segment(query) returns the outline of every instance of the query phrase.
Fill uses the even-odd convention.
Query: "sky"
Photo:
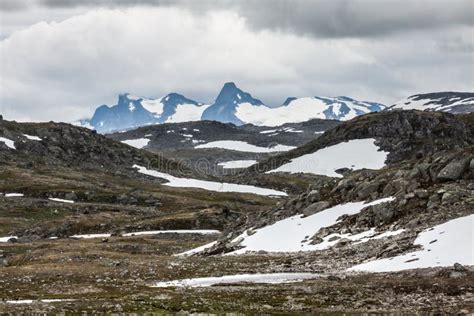
[[[357,99],[380,102],[388,105],[414,94],[439,91],[474,91],[474,1],[467,0],[234,0],[27,0],[0,0],[0,112],[5,118],[23,121],[71,121],[92,116],[94,109],[101,104],[115,105],[119,93],[127,93],[154,98],[177,92],[197,101],[211,103],[225,82],[231,81],[269,106],[281,105],[288,96],[349,96]]]

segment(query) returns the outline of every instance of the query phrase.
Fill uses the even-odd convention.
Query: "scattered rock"
[[[330,203],[326,201],[321,201],[312,204],[303,210],[303,212],[302,212],[304,216],[310,216],[319,212],[325,209],[327,209],[330,205]]]
[[[438,180],[457,180],[461,178],[462,174],[466,171],[467,171],[468,164],[471,159],[469,158],[470,159],[454,160],[449,163],[439,172],[437,176]]]

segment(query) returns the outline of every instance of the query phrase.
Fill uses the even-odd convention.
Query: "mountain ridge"
[[[190,99],[181,94],[175,93],[170,93],[161,98],[155,99],[133,96],[129,94],[121,94],[116,105],[111,106],[103,105],[97,108],[91,120],[82,120],[77,124],[95,129],[101,133],[107,133],[155,124],[170,123],[176,123],[188,121],[213,120],[238,125],[251,124],[259,126],[278,126],[287,123],[295,123],[302,122],[312,119],[324,119],[347,120],[356,116],[385,109],[385,105],[376,102],[360,101],[345,96],[333,97],[288,97],[280,106],[272,107],[265,104],[259,99],[254,97],[249,93],[238,88],[234,82],[225,82],[214,102],[207,104]]]
[[[399,101],[387,108],[389,110],[394,110],[398,109],[403,110],[409,110],[414,109],[428,111],[441,111],[456,114],[462,114],[474,112],[474,93],[468,92],[442,91],[444,92],[437,92],[418,94],[413,95]]]

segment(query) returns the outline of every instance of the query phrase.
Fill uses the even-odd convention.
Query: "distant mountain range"
[[[204,104],[187,98],[181,94],[171,93],[162,98],[152,99],[124,94],[119,96],[118,103],[112,106],[102,105],[98,107],[91,119],[79,121],[80,125],[92,128],[101,133],[106,133],[155,124],[205,120],[211,120],[238,125],[248,124],[248,123],[260,126],[278,126],[287,123],[303,122],[314,118],[340,120],[348,120],[360,115],[385,109],[385,105],[374,102],[359,101],[346,97],[305,97],[301,98],[289,97],[281,106],[271,108],[248,93],[241,90],[233,82],[229,82],[224,85],[213,104]]]
[[[388,107],[380,103],[355,100],[346,96],[332,97],[290,97],[281,105],[277,107],[269,107],[249,93],[239,89],[232,81],[224,84],[213,104],[206,104],[195,101],[177,93],[171,93],[159,99],[152,99],[124,94],[119,96],[117,104],[112,106],[102,105],[97,108],[92,118],[88,120],[81,120],[79,124],[96,130],[101,133],[107,133],[131,129],[149,125],[167,123],[176,123],[192,121],[211,120],[238,125],[251,124],[259,126],[278,126],[288,123],[304,122],[314,118],[345,121],[364,114],[385,110],[406,109],[411,109],[448,112],[456,114],[461,113],[474,112],[474,93],[456,92],[442,92],[413,95]]]

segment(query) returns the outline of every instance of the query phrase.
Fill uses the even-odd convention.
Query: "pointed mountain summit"
[[[154,116],[142,106],[141,99],[134,99],[129,97],[129,94],[123,94],[119,96],[117,104],[110,107],[103,105],[97,108],[92,118],[90,119],[89,124],[97,130],[97,131],[102,132],[146,125],[153,123],[156,120]]]
[[[263,102],[254,98],[248,93],[241,90],[232,82],[226,82],[224,85],[214,103],[205,110],[202,117],[203,120],[212,120],[239,125],[246,123],[239,119],[236,115],[239,105],[244,104],[255,106],[264,106]]]

